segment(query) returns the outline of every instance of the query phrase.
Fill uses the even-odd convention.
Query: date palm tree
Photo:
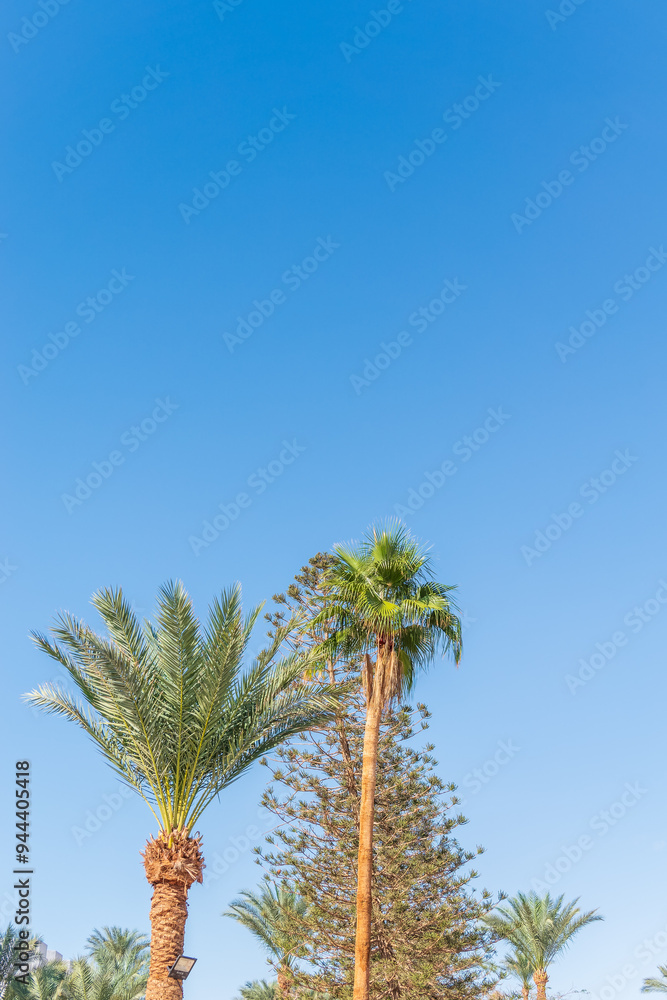
[[[521,982],[521,986],[522,1000],[529,1000],[530,993],[533,982],[533,969],[529,960],[525,954],[520,951],[515,950],[505,961],[505,966],[509,973]]]
[[[366,705],[360,800],[354,982],[353,1000],[369,1000],[372,912],[373,835],[379,732],[383,713],[392,701],[401,698],[412,686],[417,670],[431,661],[437,651],[451,652],[457,664],[461,654],[461,625],[451,598],[454,588],[435,581],[427,553],[404,527],[396,522],[383,527],[371,529],[360,543],[336,546],[333,566],[326,573],[327,596],[324,607],[313,620],[325,635],[319,647],[321,657],[330,661],[339,656],[360,657]]]
[[[248,981],[240,990],[239,996],[239,1000],[278,1000],[277,985],[274,983],[268,983],[264,980]]]
[[[148,971],[150,948],[150,940],[139,932],[127,930],[115,927],[104,927],[102,931],[95,929],[87,940],[87,950],[90,957],[99,967],[136,976],[141,976]]]
[[[667,966],[659,966],[658,970],[662,978],[654,978],[654,977],[645,979],[641,988],[641,992],[667,992]]]
[[[511,944],[517,959],[531,969],[537,992],[537,1000],[546,1000],[546,985],[548,981],[548,967],[571,942],[573,937],[586,925],[604,919],[594,911],[582,912],[577,905],[578,898],[569,903],[564,903],[564,895],[553,900],[548,892],[543,898],[533,892],[527,895],[520,893],[507,901],[507,905],[486,917],[486,922],[497,935]]]
[[[242,891],[239,899],[234,900],[223,915],[231,917],[251,931],[277,961],[277,990],[279,997],[289,996],[294,963],[301,951],[299,925],[306,912],[306,903],[293,891],[265,883],[259,892]]]
[[[105,638],[66,612],[56,618],[52,639],[35,632],[36,644],[64,667],[83,699],[64,688],[47,684],[25,696],[30,704],[73,721],[87,733],[116,773],[145,800],[157,823],[157,835],[150,838],[143,853],[145,874],[153,889],[150,915],[152,931],[147,1000],[181,1000],[182,984],[168,976],[169,968],[183,951],[188,892],[193,883],[202,881],[203,858],[200,835],[192,831],[206,807],[265,753],[291,737],[328,720],[335,698],[330,689],[302,680],[308,659],[294,652],[279,659],[284,634],[279,629],[271,643],[244,672],[242,664],[259,608],[243,616],[239,586],[229,589],[213,602],[205,626],[196,619],[191,600],[181,583],[168,583],[159,591],[157,618],[141,625],[120,590],[104,589],[91,599],[109,634]]]

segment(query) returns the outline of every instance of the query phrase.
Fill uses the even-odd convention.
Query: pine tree
[[[429,713],[422,704],[414,714],[407,706],[388,711],[381,727],[374,836],[372,970],[370,997],[375,1000],[478,1000],[493,990],[496,980],[487,971],[492,941],[481,920],[493,903],[487,893],[476,893],[470,885],[477,873],[468,867],[476,853],[463,850],[452,834],[466,819],[449,814],[458,801],[436,772],[431,745],[421,749],[412,745],[416,727],[427,728]],[[303,940],[305,966],[295,974],[294,997],[327,995],[332,1000],[348,1000],[352,996],[360,784],[364,729],[364,704],[358,664],[330,663],[323,666],[330,679],[348,689],[336,720],[281,748],[268,764],[273,778],[262,803],[278,817],[278,831],[258,858],[272,879],[298,894],[307,904],[298,926]],[[278,595],[278,603],[292,608],[317,602],[326,563],[319,555],[304,569],[286,595]]]

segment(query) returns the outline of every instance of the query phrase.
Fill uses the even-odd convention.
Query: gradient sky
[[[92,927],[113,924],[148,929],[149,894],[138,852],[154,827],[143,803],[125,799],[89,838],[75,832],[119,790],[113,776],[78,731],[20,705],[20,694],[55,672],[27,639],[62,607],[97,622],[88,601],[97,587],[121,584],[144,615],[165,579],[182,578],[202,612],[218,589],[240,579],[248,606],[282,589],[312,553],[357,536],[375,519],[398,513],[432,549],[439,579],[457,584],[467,623],[463,664],[436,663],[417,690],[433,711],[432,736],[443,779],[458,781],[470,822],[460,833],[464,845],[484,844],[479,884],[512,893],[541,881],[605,914],[552,970],[554,989],[587,989],[603,1000],[638,997],[641,980],[667,961],[664,697],[667,557],[664,550],[664,391],[667,220],[664,55],[667,19],[663,4],[590,0],[552,4],[481,0],[386,3],[277,4],[262,0],[139,0],[111,5],[8,0],[0,14],[5,127],[0,248],[4,273],[5,525],[0,553],[4,659],[3,790],[11,803],[14,759],[30,758],[33,770],[34,927],[68,958],[80,952]],[[244,980],[268,974],[262,954],[247,932],[220,916],[232,897],[260,876],[243,839],[254,826],[265,772],[258,768],[213,805],[201,824],[208,858],[240,855],[205,888],[192,889],[186,950],[200,959],[186,989],[192,1000],[232,998]],[[11,886],[12,818],[8,811],[0,835],[3,886]]]

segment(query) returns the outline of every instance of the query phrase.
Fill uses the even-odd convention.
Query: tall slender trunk
[[[530,990],[530,986],[528,982],[524,982],[522,986],[522,994],[523,1000],[529,1000]]]
[[[546,1000],[546,984],[548,980],[546,969],[538,969],[533,974],[533,978],[536,986],[537,1000]]]
[[[154,889],[150,909],[151,932],[150,967],[145,1000],[181,1000],[183,993],[182,982],[168,976],[169,968],[183,952],[185,928],[187,917],[187,897],[189,888],[195,881],[202,882],[203,860],[198,837],[190,837],[186,831],[174,830],[169,834],[161,831],[157,838],[149,840],[143,853],[146,876]]]
[[[381,705],[379,696],[379,684],[368,694],[366,720],[364,736],[359,821],[359,843],[357,881],[355,959],[353,1000],[368,1000],[369,996],[372,901],[373,833],[378,748],[381,714]]]

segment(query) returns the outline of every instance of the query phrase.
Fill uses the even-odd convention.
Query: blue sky
[[[434,712],[431,730],[443,778],[458,781],[470,821],[460,839],[485,846],[480,883],[510,892],[543,882],[605,915],[553,970],[553,987],[588,989],[602,1000],[637,997],[642,979],[667,961],[663,708],[667,562],[663,553],[665,448],[663,390],[667,227],[665,186],[664,9],[658,3],[512,3],[487,0],[275,5],[266,1],[144,0],[114,6],[8,0],[0,16],[5,129],[0,250],[4,272],[5,527],[0,555],[5,664],[2,786],[11,797],[14,759],[28,757],[34,770],[34,923],[52,947],[74,956],[95,925],[148,926],[149,893],[138,854],[153,824],[142,803],[116,798],[117,783],[80,734],[19,704],[19,694],[54,674],[26,637],[62,607],[93,619],[88,597],[97,587],[120,584],[146,615],[163,580],[182,577],[202,612],[219,588],[240,579],[249,606],[283,588],[312,553],[361,534],[372,520],[398,513],[432,549],[439,578],[457,585],[467,621],[463,665],[436,664],[417,690]],[[243,843],[253,840],[264,773],[259,768],[212,807],[202,824],[208,858],[239,855],[208,887],[192,890],[187,950],[200,958],[187,995],[230,999],[244,980],[265,974],[262,955],[245,932],[219,916],[232,897],[260,875]],[[4,885],[11,886],[10,818],[1,833]],[[89,838],[76,833],[99,810],[111,814]]]

